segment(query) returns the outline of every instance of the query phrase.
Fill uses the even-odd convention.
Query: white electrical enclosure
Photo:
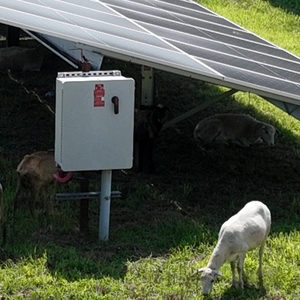
[[[133,155],[134,98],[134,80],[131,78],[126,78],[122,76],[120,71],[93,71],[89,72],[70,72],[58,73],[56,81],[56,107],[55,142],[55,162],[59,164],[63,171],[84,171],[101,170],[128,169],[132,167]]]

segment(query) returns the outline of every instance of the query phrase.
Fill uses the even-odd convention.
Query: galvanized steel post
[[[99,231],[99,239],[105,241],[107,241],[109,237],[109,229],[110,213],[111,193],[111,189],[112,171],[110,170],[103,170],[101,176],[101,197],[100,210]]]

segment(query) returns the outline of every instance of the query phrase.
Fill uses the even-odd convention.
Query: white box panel
[[[61,167],[63,171],[78,171],[101,170],[126,169],[132,167],[133,153],[134,98],[134,79],[122,77],[119,71],[106,72],[96,71],[91,73],[79,72],[59,73],[56,82],[56,112],[55,145],[55,160]],[[111,99],[116,96],[119,100],[118,114],[114,109],[114,105]],[[97,86],[104,89],[104,96],[102,91],[98,92],[101,95],[96,98],[94,93]]]

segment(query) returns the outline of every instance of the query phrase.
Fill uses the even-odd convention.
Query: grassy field
[[[79,203],[74,201],[61,201],[56,203],[54,216],[46,217],[38,210],[38,221],[33,222],[25,203],[17,212],[15,230],[11,226],[12,211],[11,206],[16,186],[16,166],[26,153],[53,148],[54,138],[54,117],[47,107],[54,108],[54,100],[42,96],[54,87],[56,72],[72,70],[52,54],[48,53],[40,74],[31,74],[24,78],[19,74],[12,74],[20,83],[11,80],[5,71],[1,73],[0,93],[0,181],[4,188],[5,214],[8,224],[8,238],[6,246],[0,250],[0,299],[36,299],[179,300],[202,299],[200,281],[190,276],[195,269],[205,266],[216,243],[219,228],[224,221],[252,199],[261,200],[269,206],[272,214],[272,229],[267,244],[264,259],[264,288],[259,288],[256,272],[258,265],[258,250],[249,252],[244,266],[250,282],[244,290],[230,288],[231,274],[228,262],[221,267],[222,276],[215,285],[209,299],[229,300],[233,299],[282,300],[300,299],[300,189],[299,185],[300,169],[299,121],[255,95],[241,92],[162,132],[156,140],[154,156],[157,172],[153,175],[137,173],[132,170],[113,172],[113,190],[122,191],[122,199],[112,199],[110,233],[110,241],[98,242],[99,205],[93,199],[90,204],[90,232],[84,235],[79,232]],[[299,22],[300,6],[297,1],[263,0],[201,0],[200,3],[278,45],[300,56],[300,29]],[[248,149],[226,148],[203,151],[196,147],[192,134],[195,126],[200,119],[216,112],[245,112],[276,126],[280,132],[276,137],[276,147],[269,148],[263,144]],[[223,92],[225,89],[160,71],[155,72],[156,100],[170,107],[170,119]],[[125,76],[135,76],[137,66],[105,58],[103,69],[120,69]],[[90,190],[100,190],[100,175],[95,173],[91,179]],[[79,185],[73,182],[59,187],[59,191],[79,191]],[[31,93],[27,93],[21,83],[41,96],[42,103]]]

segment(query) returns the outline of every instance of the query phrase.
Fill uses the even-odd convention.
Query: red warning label
[[[101,107],[105,106],[104,98],[105,94],[104,85],[102,84],[95,84],[94,97],[94,107]]]

